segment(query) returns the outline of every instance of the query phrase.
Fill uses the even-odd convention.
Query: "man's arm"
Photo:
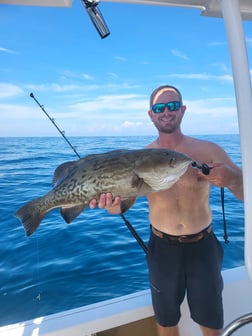
[[[238,199],[242,200],[244,199],[243,190],[243,182],[242,171],[230,158],[227,154],[221,147],[217,145],[212,143],[208,149],[211,158],[212,157],[211,163],[209,163],[210,170],[210,174],[204,177],[212,184],[219,187],[227,187]]]
[[[242,173],[241,169],[233,164],[229,165],[225,163],[216,163],[210,165],[210,174],[204,177],[210,182],[208,183],[210,183],[216,186],[221,187],[227,187],[238,199],[242,200],[244,199],[243,190],[243,180]]]

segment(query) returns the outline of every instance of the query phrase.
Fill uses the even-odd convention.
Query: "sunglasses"
[[[159,103],[152,105],[152,110],[153,112],[158,114],[159,113],[163,113],[165,111],[165,107],[167,107],[169,111],[178,111],[181,106],[181,102],[179,101],[170,101],[172,102],[164,103]]]

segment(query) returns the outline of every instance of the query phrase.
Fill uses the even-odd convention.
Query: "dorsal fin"
[[[77,169],[76,164],[77,161],[70,161],[62,164],[57,167],[54,173],[53,179],[53,183],[52,181],[54,187],[58,185],[67,177]]]
[[[108,152],[93,154],[90,154],[81,159],[87,160],[91,160],[98,157],[98,158],[103,156],[104,154],[107,158],[109,154],[110,155],[114,155],[116,154],[116,155],[121,153],[125,153],[126,151],[130,151],[126,149],[115,149],[117,150],[113,150]]]

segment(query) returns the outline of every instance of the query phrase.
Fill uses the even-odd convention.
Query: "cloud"
[[[45,83],[41,84],[25,84],[24,86],[30,90],[36,91],[39,92],[52,92],[61,93],[65,92],[82,91],[87,91],[94,90],[98,88],[98,85],[94,85],[76,84],[70,84],[48,83]]]
[[[110,77],[114,79],[118,79],[120,77],[115,73],[111,72],[107,72],[107,75]]]
[[[0,52],[4,52],[10,54],[16,54],[16,52],[10,49],[4,48],[5,47],[0,47]]]
[[[109,95],[110,94],[106,95],[97,96],[95,100],[88,100],[78,103],[72,105],[72,107],[79,108],[88,106],[94,108],[108,108],[112,110],[117,110],[123,108],[124,110],[126,105],[128,109],[138,109],[139,107],[143,107],[144,104],[146,108],[146,99],[144,95],[134,94],[116,94],[118,95],[113,94]]]
[[[220,97],[219,98],[203,99],[189,101],[185,101],[185,104],[188,108],[188,113],[191,115],[198,116],[200,115],[206,117],[206,115],[209,117],[235,117],[237,114],[236,104],[234,98],[230,98]]]
[[[183,74],[176,73],[172,74],[162,75],[162,77],[171,78],[186,79],[190,79],[195,80],[193,79],[201,80],[205,80],[210,81],[210,80],[230,82],[234,81],[232,76],[227,74],[225,75],[213,75],[205,73],[201,73]]]
[[[156,135],[156,130],[149,118],[147,111],[149,95],[141,94],[141,88],[136,85],[130,85],[126,82],[116,84],[112,83],[92,84],[70,81],[70,84],[53,83],[29,84],[18,85],[6,83],[0,83],[0,99],[8,99],[8,105],[5,100],[0,106],[1,114],[0,133],[6,136],[33,136],[40,135],[44,136],[57,134],[57,132],[36,104],[28,102],[26,89],[30,88],[38,98],[39,102],[46,105],[45,109],[51,117],[55,119],[60,128],[67,131],[67,135]],[[219,97],[216,92],[216,98],[184,101],[187,109],[183,125],[186,134],[198,134],[199,130],[213,133],[234,129],[237,124],[235,98]],[[211,80],[227,78],[223,76],[217,76],[200,74],[176,74],[166,75],[179,78]],[[6,127],[11,124],[11,128]]]
[[[88,74],[82,74],[82,78],[86,80],[94,80],[94,77]]]
[[[214,63],[208,65],[214,67],[223,72],[227,72],[226,73],[230,71],[230,67],[229,69],[226,64],[221,62],[218,62]]]
[[[173,55],[181,59],[188,60],[189,60],[189,57],[187,55],[176,49],[172,49],[171,52]]]
[[[84,80],[82,79],[86,80],[91,81],[89,80],[94,80],[94,77],[91,75],[87,73],[76,73],[72,71],[66,70],[61,72],[60,77],[61,80],[67,80],[72,79],[77,80],[75,79]]]
[[[137,122],[127,121],[128,120],[124,121],[121,125],[121,128],[126,128],[126,129],[138,127],[142,127],[143,125],[143,123],[141,122]]]
[[[114,58],[119,61],[124,62],[128,61],[127,60],[127,58],[125,57],[119,56],[115,56]]]
[[[99,96],[94,100],[89,100],[67,106],[63,104],[57,107],[57,111],[52,112],[48,111],[50,116],[56,120],[57,125],[69,135],[156,135],[157,133],[155,128],[150,120],[147,112],[148,100],[146,96],[138,94],[122,94],[120,95],[103,95]],[[236,107],[234,98],[219,97],[210,99],[186,100],[185,104],[187,108],[184,120],[182,126],[186,134],[199,134],[199,130],[206,134],[223,133],[237,133],[237,122]],[[34,136],[39,135],[44,136],[57,135],[57,131],[51,124],[39,108],[31,105],[0,104],[1,116],[0,132],[6,136]],[[11,125],[12,128],[6,129],[6,125]]]
[[[25,94],[24,93],[23,89],[18,86],[14,84],[4,83],[0,83],[0,99],[8,98],[13,97],[19,96],[23,94]]]
[[[35,109],[29,106],[27,106],[19,104],[18,105],[14,104],[0,104],[1,116],[1,120],[10,120],[29,119],[40,119],[44,116],[42,114],[38,114],[34,113]]]
[[[219,46],[226,45],[227,43],[223,41],[222,42],[220,41],[212,41],[214,42],[210,42],[209,41],[208,46],[214,46],[212,47]]]
[[[97,94],[108,90],[111,91],[116,91],[120,90],[121,91],[131,89],[135,89],[139,86],[135,85],[131,85],[126,82],[121,82],[117,83],[111,82],[100,84],[92,84],[69,82],[71,83],[65,83],[47,82],[49,83],[37,84],[23,84],[24,88],[37,92],[62,93],[70,93],[76,95],[80,95],[84,96],[93,92]]]
[[[238,121],[236,105],[234,98],[223,98],[219,97],[221,98],[203,99],[189,101],[185,101],[185,104],[187,107],[182,126],[186,134],[200,134],[200,130],[204,130],[202,134],[234,134],[239,132],[238,125]]]

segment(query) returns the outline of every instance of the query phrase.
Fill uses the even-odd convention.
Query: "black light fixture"
[[[103,38],[104,38],[110,34],[109,30],[98,7],[99,0],[81,0],[83,4],[83,5],[87,11],[88,14],[98,32],[102,39]]]

